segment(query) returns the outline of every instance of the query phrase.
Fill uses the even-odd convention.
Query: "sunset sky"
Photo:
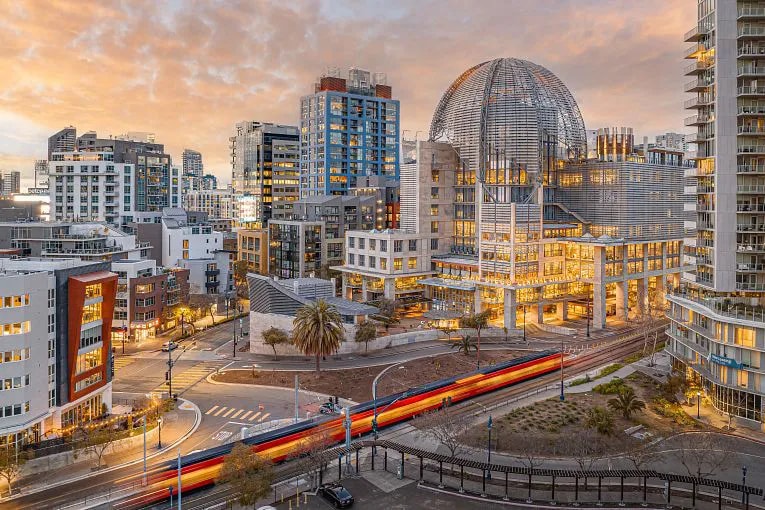
[[[386,73],[395,97],[401,101],[402,129],[426,135],[435,105],[452,80],[471,65],[497,57],[518,57],[543,65],[562,79],[578,101],[588,128],[616,125],[634,126],[638,137],[683,130],[683,82],[683,34],[695,24],[695,0],[524,0],[308,1],[304,2],[139,0],[85,2],[0,0],[0,170],[21,170],[30,186],[34,158],[45,158],[47,137],[64,126],[75,125],[79,134],[92,129],[105,136],[131,131],[153,131],[179,164],[184,146],[202,151],[206,168],[226,183],[230,181],[228,138],[236,121],[249,120],[297,124],[299,97],[312,91],[313,81],[329,67],[358,67]]]

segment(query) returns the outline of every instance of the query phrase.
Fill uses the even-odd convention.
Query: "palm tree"
[[[642,411],[645,407],[645,402],[639,399],[631,387],[628,386],[622,390],[616,398],[613,398],[608,401],[608,405],[614,412],[618,412],[622,414],[624,418],[629,420],[633,413]]]
[[[613,417],[609,411],[601,407],[595,407],[588,410],[585,425],[590,428],[594,428],[599,433],[605,435],[611,435],[614,427]]]
[[[452,345],[452,349],[456,348],[460,352],[464,353],[465,356],[469,356],[471,350],[475,350],[477,353],[478,349],[477,346],[473,342],[470,336],[466,334],[466,336],[456,341]]]
[[[294,320],[293,343],[298,349],[306,355],[314,355],[316,360],[316,371],[320,373],[320,358],[334,352],[339,348],[344,336],[344,331],[340,314],[335,307],[321,299],[299,308]]]

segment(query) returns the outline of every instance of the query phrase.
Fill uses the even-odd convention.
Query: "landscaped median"
[[[245,369],[229,370],[210,376],[216,382],[248,384],[294,388],[295,375],[298,375],[301,389],[329,395],[334,395],[358,402],[368,401],[372,399],[372,382],[379,373],[391,365],[360,368],[316,371],[292,371]],[[419,385],[476,370],[476,357],[474,351],[467,356],[457,352],[425,358],[420,358],[398,364],[398,368],[391,369],[380,381],[377,389],[378,395],[386,395],[400,392]],[[482,366],[486,366],[515,358],[528,353],[513,351],[483,351],[481,355]]]

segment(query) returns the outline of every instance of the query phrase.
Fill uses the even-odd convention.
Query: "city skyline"
[[[44,157],[46,137],[71,123],[82,132],[91,130],[114,135],[133,130],[152,131],[179,163],[183,148],[191,145],[202,153],[207,167],[225,183],[231,180],[227,141],[238,121],[253,120],[298,125],[300,97],[311,93],[315,77],[330,68],[354,66],[385,72],[401,103],[402,132],[424,138],[438,100],[457,72],[476,62],[505,56],[527,59],[546,66],[568,83],[580,106],[588,129],[612,125],[631,125],[640,137],[682,130],[683,73],[677,57],[685,44],[678,35],[693,23],[693,10],[684,1],[670,6],[658,1],[640,3],[560,2],[539,7],[518,1],[498,3],[475,13],[459,2],[420,3],[413,5],[394,3],[381,12],[371,3],[308,2],[292,9],[270,3],[227,4],[226,10],[209,4],[186,5],[175,2],[141,8],[106,4],[82,13],[72,2],[7,4],[5,21],[0,24],[0,39],[7,50],[0,59],[7,80],[0,95],[0,169],[22,171],[22,188],[31,185],[34,159]],[[284,37],[287,26],[303,37]],[[161,26],[138,21],[148,17],[161,21]],[[144,12],[139,18],[131,9]]]

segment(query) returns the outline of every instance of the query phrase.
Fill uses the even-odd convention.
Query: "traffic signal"
[[[166,371],[165,374],[165,380],[168,381],[169,379],[169,371]]]

